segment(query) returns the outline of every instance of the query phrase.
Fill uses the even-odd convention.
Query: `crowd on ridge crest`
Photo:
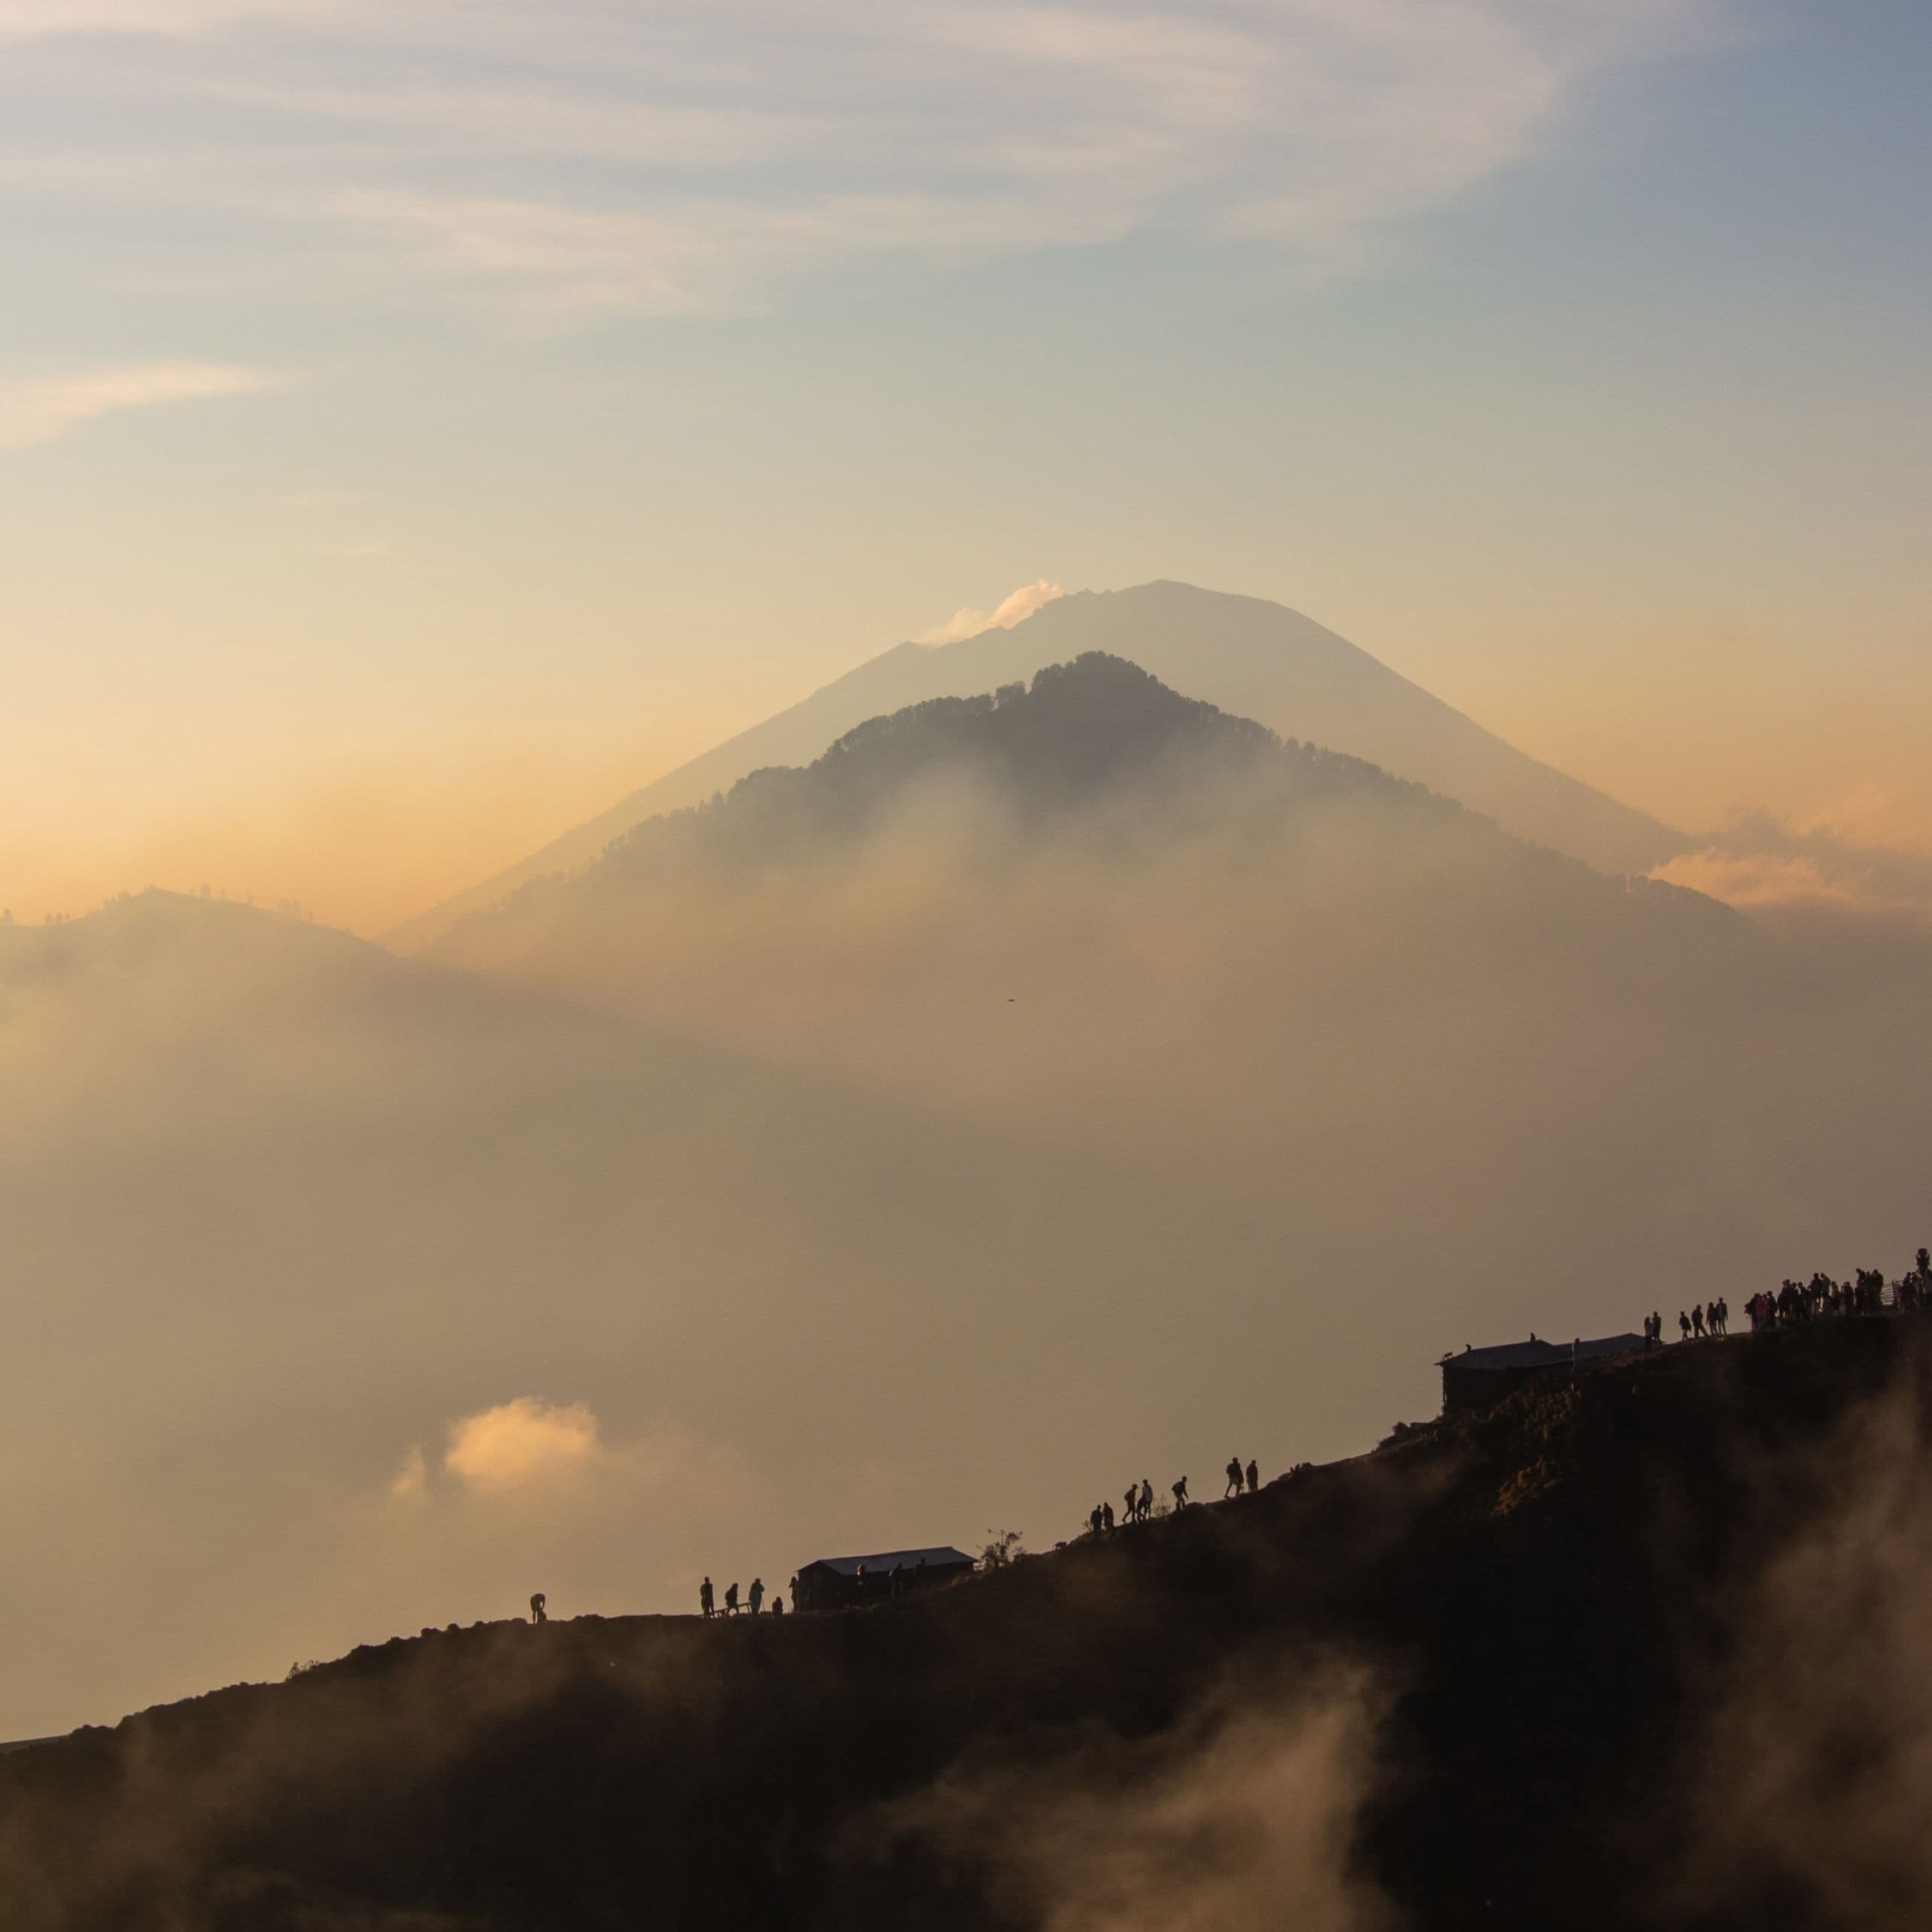
[[[1882,1269],[1857,1269],[1843,1282],[1818,1271],[1804,1284],[1787,1278],[1776,1293],[1758,1291],[1744,1305],[1752,1332],[1844,1316],[1932,1311],[1932,1250],[1920,1246],[1910,1271],[1889,1282]],[[1097,1503],[1086,1516],[1086,1534],[1097,1539],[1162,1514],[1184,1511],[1192,1501],[1184,1473],[1169,1486],[1172,1503],[1157,1504],[1150,1479],[1129,1483],[1118,1513],[1111,1502]],[[737,1583],[728,1586],[720,1603],[708,1576],[700,1584],[700,1614],[705,1618],[761,1614],[766,1593],[761,1579],[754,1578],[742,1601]],[[1678,1313],[1680,1341],[1724,1338],[1729,1335],[1729,1308],[1721,1294]],[[1234,1456],[1226,1464],[1223,1501],[1259,1492],[1259,1464]],[[1654,1312],[1641,1323],[1644,1345],[1649,1350],[1663,1345],[1663,1318]],[[541,1592],[530,1600],[532,1623],[547,1622],[546,1600]],[[784,1597],[772,1595],[769,1614],[784,1615]],[[791,1584],[795,1598],[799,1582],[794,1576]]]
[[[1896,1281],[1888,1281],[1882,1269],[1857,1269],[1843,1282],[1818,1271],[1804,1284],[1787,1278],[1775,1294],[1760,1290],[1744,1306],[1753,1331],[1842,1316],[1932,1311],[1932,1251],[1922,1245],[1917,1250],[1913,1267]],[[1729,1309],[1726,1299],[1720,1297],[1679,1313],[1678,1324],[1681,1342],[1727,1336]],[[1659,1347],[1663,1341],[1662,1318],[1653,1312],[1642,1324],[1646,1348]]]

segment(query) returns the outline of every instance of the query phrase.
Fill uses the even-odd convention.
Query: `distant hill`
[[[1610,871],[1643,873],[1686,848],[1682,834],[1522,754],[1311,619],[1274,603],[1160,581],[1117,593],[1080,593],[1054,601],[1019,625],[939,648],[904,643],[636,793],[494,878],[395,929],[385,942],[403,952],[423,947],[466,913],[489,904],[532,878],[582,869],[614,839],[648,818],[701,801],[761,766],[807,765],[862,721],[935,697],[983,693],[1096,650],[1130,659],[1178,691],[1260,722],[1284,736],[1360,757],[1488,813],[1511,831]]]
[[[931,699],[854,728],[807,767],[760,769],[715,801],[642,822],[581,873],[537,879],[456,924],[425,955],[833,1077],[1019,1123],[1059,1120],[1084,1135],[1180,1124],[1217,1135],[1257,1117],[1227,1104],[1271,1060],[1295,1073],[1253,1099],[1270,1111],[1360,1092],[1362,1064],[1405,1039],[1419,1068],[1444,1067],[1492,1035],[1499,1048],[1543,1029],[1562,1039],[1564,1056],[1593,1053],[1613,1011],[1675,1029],[1696,1008],[1769,990],[1780,971],[1766,937],[1728,907],[1679,888],[1604,875],[1362,760],[1298,743],[1169,689],[1135,664],[1096,651],[979,697]]]
[[[1930,1464],[1922,1435],[1869,1433],[1932,1369],[1918,1321],[1866,1318],[1553,1372],[1496,1408],[1403,1434],[1377,1453],[1273,1479],[1257,1494],[1120,1531],[895,1604],[782,1620],[584,1617],[538,1628],[502,1620],[374,1643],[283,1684],[234,1687],[0,1759],[0,1912],[10,1932],[544,1931],[595,1927],[1001,1932],[1117,1925],[1518,1932],[1814,1932],[1923,1923],[1927,1883],[1912,1839],[1926,1796],[1921,1742],[1910,1514],[1883,1549],[1833,1525],[1880,1520],[1885,1498],[1923,1492]]]
[[[1010,1525],[1048,1545],[1129,1479],[1193,1473],[1197,1495],[1236,1447],[1271,1468],[1339,1455],[1433,1405],[1435,1357],[1463,1342],[1616,1333],[1717,1292],[1911,1250],[1923,1236],[1929,1068],[1922,963],[1832,943],[1812,954],[1697,894],[1604,876],[1416,785],[1184,699],[1123,660],[1093,657],[995,697],[937,700],[863,726],[815,767],[764,772],[716,805],[650,821],[580,877],[531,887],[416,959],[247,907],[151,894],[55,928],[0,928],[0,1509],[9,1553],[0,1642],[32,1666],[0,1678],[0,1735],[28,1738],[405,1631],[506,1616],[543,1589],[555,1614],[687,1607],[702,1576],[775,1588],[813,1556],[971,1541]],[[429,1895],[385,1917],[276,1891],[277,1825],[264,1824],[215,1906],[180,1906],[168,1932],[445,1931]],[[291,1806],[388,1869],[360,1799],[377,1793],[410,1845],[462,1733],[432,1720],[381,1781],[297,1781]],[[1041,1606],[1088,1660],[1137,1679],[1147,1626],[1096,1626],[1120,1588],[1111,1571],[1071,1570],[1099,1592]],[[0,1845],[110,1876],[97,1839],[0,1800]],[[485,1640],[453,1651],[462,1679],[523,1692]],[[891,1678],[877,1715],[835,1748],[867,1754],[901,1716]],[[503,1846],[553,1779],[513,1777]],[[716,1749],[745,1762],[734,1692]],[[1281,1547],[1321,1548],[1297,1517]],[[565,1779],[571,1819],[596,1814]]]

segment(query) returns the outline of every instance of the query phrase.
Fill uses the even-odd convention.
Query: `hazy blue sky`
[[[1687,0],[1251,0],[1133,7],[687,0],[0,0],[0,900],[30,917],[153,880],[307,897],[326,916],[373,927],[480,876],[672,763],[889,644],[1037,577],[1101,588],[1165,574],[1278,598],[1319,618],[1532,751],[1682,823],[1754,802],[1906,840],[1932,836],[1927,313],[1932,286],[1932,10]]]

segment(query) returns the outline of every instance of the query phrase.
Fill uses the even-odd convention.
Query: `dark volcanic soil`
[[[960,1764],[1086,1763],[1111,1740],[1156,1739],[1230,1684],[1329,1671],[1336,1657],[1365,1660],[1389,1697],[1355,1863],[1414,1927],[1782,1927],[1824,1923],[1804,1897],[1729,1899],[1704,1917],[1671,1901],[1687,1757],[1754,1575],[1815,1507],[1844,1419],[1887,1386],[1925,1380],[1932,1322],[1873,1317],[1668,1351],[1531,1388],[1486,1415],[1422,1429],[1366,1456],[891,1607],[833,1616],[712,1623],[661,1617],[485,1626],[364,1649],[279,1686],[233,1688],[0,1760],[0,1923],[11,1932],[602,1932],[602,1928],[1005,1927],[1038,1915],[967,1846],[888,1827],[893,1810]]]

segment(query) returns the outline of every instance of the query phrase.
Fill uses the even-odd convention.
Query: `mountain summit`
[[[1667,826],[1522,754],[1332,632],[1278,604],[1162,581],[1118,592],[1075,593],[1050,603],[1020,624],[937,648],[904,643],[644,788],[493,878],[393,930],[386,943],[404,951],[428,946],[460,919],[535,877],[580,870],[643,820],[703,800],[762,766],[807,765],[864,721],[939,697],[982,694],[1095,651],[1130,660],[1176,690],[1266,725],[1283,736],[1364,758],[1492,815],[1508,830],[1611,872],[1645,872],[1684,847],[1682,837]]]

